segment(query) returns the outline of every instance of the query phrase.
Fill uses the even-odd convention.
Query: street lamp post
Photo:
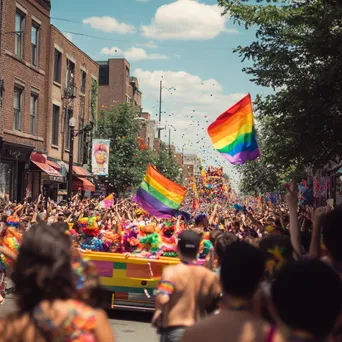
[[[73,164],[73,157],[74,143],[75,131],[76,121],[74,117],[71,117],[69,121],[70,135],[70,140],[69,159],[69,165],[68,180],[68,184],[67,199],[69,204],[71,203],[72,185]]]

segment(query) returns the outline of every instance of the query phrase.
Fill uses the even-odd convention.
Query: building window
[[[19,88],[14,88],[14,100],[13,104],[14,112],[14,129],[19,131],[22,130],[22,119],[23,99],[23,89]]]
[[[108,85],[109,83],[109,66],[107,65],[100,65],[99,72],[99,85]]]
[[[54,81],[60,84],[61,82],[61,67],[62,57],[62,53],[56,49],[55,48],[54,55]]]
[[[84,94],[86,93],[86,77],[87,75],[85,71],[81,70],[81,93]]]
[[[30,131],[29,131],[31,135],[36,135],[36,123],[38,108],[38,96],[35,94],[31,94],[30,103]]]
[[[17,57],[23,58],[24,56],[24,44],[25,24],[25,16],[22,12],[18,11],[16,12],[15,27],[15,53]]]
[[[130,97],[127,95],[126,96],[126,103],[130,103],[131,101]]]
[[[130,75],[130,71],[128,67],[126,67],[126,76],[129,82]]]
[[[59,121],[60,111],[60,107],[53,105],[52,120],[52,136],[51,141],[52,145],[58,146],[59,138]]]
[[[75,68],[75,64],[71,61],[68,58],[67,60],[66,78],[66,89],[70,91],[73,90],[74,84]]]
[[[40,30],[39,25],[33,22],[32,24],[31,35],[32,56],[32,63],[34,66],[38,66],[39,52],[39,32]]]

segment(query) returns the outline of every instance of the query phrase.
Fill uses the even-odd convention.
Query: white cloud
[[[110,48],[106,47],[101,50],[100,54],[111,56],[115,56],[119,57],[120,56],[125,57],[128,61],[133,62],[144,60],[165,60],[169,58],[168,56],[160,54],[156,54],[156,53],[149,54],[142,48],[132,47],[126,51],[122,51],[119,47],[114,47]]]
[[[196,153],[201,158],[203,163],[221,165],[227,167],[227,163],[213,148],[209,137],[207,131],[208,126],[223,112],[247,94],[243,93],[233,93],[229,94],[225,93],[222,85],[215,79],[210,79],[202,80],[199,76],[183,71],[164,71],[160,70],[152,71],[143,70],[139,68],[135,70],[134,75],[139,79],[139,87],[143,93],[143,105],[152,109],[152,119],[158,120],[159,103],[156,102],[159,97],[159,90],[160,80],[163,80],[162,115],[162,127],[172,125],[176,128],[176,132],[171,131],[171,140],[180,152],[184,146],[184,153]],[[168,129],[162,132],[162,138],[167,144],[168,140]],[[229,166],[230,173],[233,172]]]
[[[117,55],[120,56],[118,55],[123,55],[123,51],[119,48],[115,46],[115,47],[110,48],[106,47],[103,48],[100,53],[103,55],[113,56]]]
[[[128,60],[132,61],[147,60],[164,60],[168,59],[168,56],[160,54],[148,54],[144,49],[140,48],[133,47],[126,51],[125,52],[125,56]]]
[[[73,41],[73,37],[71,33],[64,33],[64,35],[68,40],[72,42]]]
[[[88,24],[94,29],[103,30],[101,31],[108,32],[115,32],[123,34],[135,33],[137,31],[136,30],[135,26],[117,21],[115,18],[107,16],[102,16],[104,17],[93,17],[87,18],[83,20],[83,24]]]
[[[157,46],[153,41],[150,41],[146,43],[136,44],[139,46],[146,47],[144,48],[154,49],[158,48],[158,44]]]
[[[238,32],[234,29],[227,29],[225,25],[229,17],[228,15],[222,16],[222,9],[217,5],[209,5],[192,0],[177,0],[179,1],[164,5],[158,8],[152,20],[150,25],[144,25],[140,27],[142,35],[148,38],[163,40],[205,40],[212,39],[224,32]]]

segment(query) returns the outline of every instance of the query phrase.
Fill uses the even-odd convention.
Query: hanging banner
[[[92,152],[92,171],[93,175],[100,176],[108,176],[109,151],[110,145],[110,140],[98,139],[93,139]]]

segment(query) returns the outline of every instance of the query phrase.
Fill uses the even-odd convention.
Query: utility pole
[[[161,137],[161,122],[162,106],[162,80],[160,80],[160,91],[159,108],[159,112],[158,129],[158,139],[162,138]]]
[[[169,154],[171,157],[171,128],[169,128]]]

